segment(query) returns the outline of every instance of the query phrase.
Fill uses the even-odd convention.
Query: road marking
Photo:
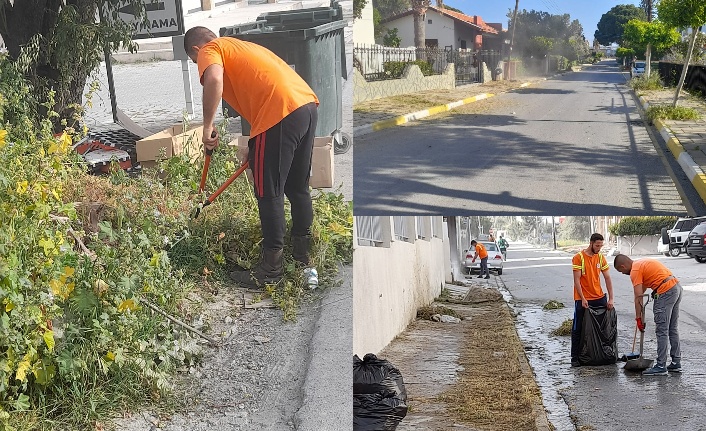
[[[695,283],[697,284],[683,285],[682,284],[683,289],[688,291],[699,292],[706,292],[706,283]]]
[[[552,257],[548,257],[526,258],[522,258],[518,259],[512,258],[513,259],[508,259],[504,262],[524,262],[533,261],[554,260],[568,260],[569,258],[565,256],[553,256]]]
[[[536,268],[547,267],[554,267],[565,266],[570,267],[572,266],[571,261],[567,263],[543,264],[520,266],[517,267],[513,266],[505,268],[505,270],[509,270],[524,269]]]

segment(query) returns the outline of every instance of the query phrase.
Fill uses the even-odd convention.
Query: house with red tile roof
[[[506,32],[500,23],[487,23],[479,16],[472,16],[447,9],[429,6],[424,17],[426,38],[426,46],[435,47],[457,49],[488,50],[501,50],[506,36]],[[380,22],[388,29],[397,28],[401,42],[400,46],[405,47],[414,46],[414,13],[412,9],[385,19]]]

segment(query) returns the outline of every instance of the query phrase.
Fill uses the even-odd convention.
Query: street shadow
[[[391,138],[400,129],[390,129],[359,138],[354,156],[354,198],[356,215],[369,215],[391,213],[460,214],[485,213],[490,208],[497,214],[548,214],[583,215],[587,214],[618,215],[661,214],[656,208],[664,207],[674,198],[670,192],[648,194],[648,184],[658,181],[664,177],[658,157],[639,151],[632,125],[627,124],[626,142],[621,145],[599,144],[600,151],[590,146],[580,146],[552,140],[537,140],[517,130],[522,127],[501,127],[526,125],[527,121],[506,115],[470,115],[449,116],[429,127],[422,123],[404,127],[415,138],[405,141]],[[583,173],[610,178],[613,186],[627,191],[632,206],[605,205],[598,202],[581,202],[582,197],[560,200],[549,200],[534,197],[524,184],[536,181],[539,174],[552,177],[556,186],[581,184]],[[497,168],[496,193],[481,190],[474,182],[484,173]],[[621,117],[612,123],[624,123],[631,118],[624,95],[615,108]],[[444,201],[454,201],[453,205],[437,205],[439,198]],[[460,188],[458,179],[463,179],[465,186]],[[545,120],[560,123],[567,122],[562,120]],[[382,191],[380,184],[386,184]]]

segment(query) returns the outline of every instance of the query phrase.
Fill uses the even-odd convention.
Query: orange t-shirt
[[[581,271],[580,283],[583,294],[586,300],[594,300],[603,298],[604,294],[600,282],[600,273],[609,268],[607,261],[604,256],[599,253],[589,257],[583,250],[573,257],[572,262],[572,267],[573,271]],[[581,300],[575,288],[574,291],[574,300]],[[583,256],[583,265],[582,263]]]
[[[673,276],[670,270],[660,262],[654,259],[644,258],[633,262],[630,276],[633,286],[643,284],[643,292],[648,288],[656,290],[659,295],[669,290],[680,281],[675,278],[664,283],[663,282],[666,278]]]
[[[477,243],[475,247],[476,249],[476,253],[478,254],[478,258],[483,259],[489,256],[485,247],[485,246],[480,243]]]
[[[251,125],[250,136],[256,136],[277,124],[288,115],[298,108],[312,102],[320,103],[314,92],[304,80],[285,62],[269,50],[257,44],[230,37],[220,37],[206,44],[199,51],[197,60],[200,78],[203,83],[203,72],[213,64],[220,64],[224,69],[222,98]]]

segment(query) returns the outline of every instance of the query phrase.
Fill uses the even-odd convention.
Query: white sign
[[[136,20],[135,14],[137,13],[131,4],[125,4],[118,9],[118,18],[132,26],[134,30],[133,39],[141,39],[146,38],[172,36],[184,34],[183,15],[181,5],[181,0],[141,0],[145,8],[147,18],[146,21]]]

